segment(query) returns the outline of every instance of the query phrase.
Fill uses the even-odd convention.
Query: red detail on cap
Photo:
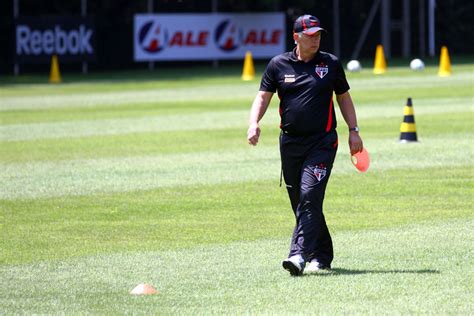
[[[326,132],[329,132],[331,130],[333,118],[332,116],[333,110],[333,96],[331,96],[330,104],[329,107],[329,111],[328,120],[326,128]]]

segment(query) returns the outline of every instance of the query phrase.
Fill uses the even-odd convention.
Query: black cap
[[[294,33],[298,33],[302,32],[308,35],[312,35],[319,31],[327,31],[321,27],[320,26],[320,21],[317,17],[310,15],[303,15],[299,17],[298,17],[294,23],[294,25],[293,29]]]

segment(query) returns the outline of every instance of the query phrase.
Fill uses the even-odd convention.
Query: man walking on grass
[[[304,273],[316,273],[330,269],[333,258],[333,245],[323,212],[323,203],[326,187],[332,168],[338,146],[338,138],[336,130],[336,120],[333,103],[333,93],[335,93],[337,102],[349,130],[349,146],[352,154],[362,151],[363,143],[359,133],[355,109],[349,92],[349,88],[342,65],[336,56],[319,50],[321,35],[324,30],[320,25],[319,19],[310,15],[302,15],[294,22],[293,36],[296,46],[294,50],[274,57],[267,66],[262,78],[259,91],[252,105],[247,136],[249,144],[257,145],[260,135],[259,122],[265,113],[274,93],[277,92],[280,100],[279,110],[281,117],[280,151],[283,175],[296,221],[288,258],[283,261],[282,265],[291,275],[296,276]]]

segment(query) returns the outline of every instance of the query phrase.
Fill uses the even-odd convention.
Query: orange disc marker
[[[135,295],[145,295],[156,294],[158,293],[157,290],[150,285],[148,284],[143,283],[138,285],[132,290],[131,290],[130,294]]]

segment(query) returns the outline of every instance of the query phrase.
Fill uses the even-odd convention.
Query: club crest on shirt
[[[326,164],[318,164],[320,165],[316,165],[314,169],[314,174],[318,180],[319,181],[320,181],[325,178],[325,177],[327,173],[327,169],[325,165]]]
[[[318,76],[322,79],[328,72],[328,66],[322,63],[315,67],[315,71]]]

